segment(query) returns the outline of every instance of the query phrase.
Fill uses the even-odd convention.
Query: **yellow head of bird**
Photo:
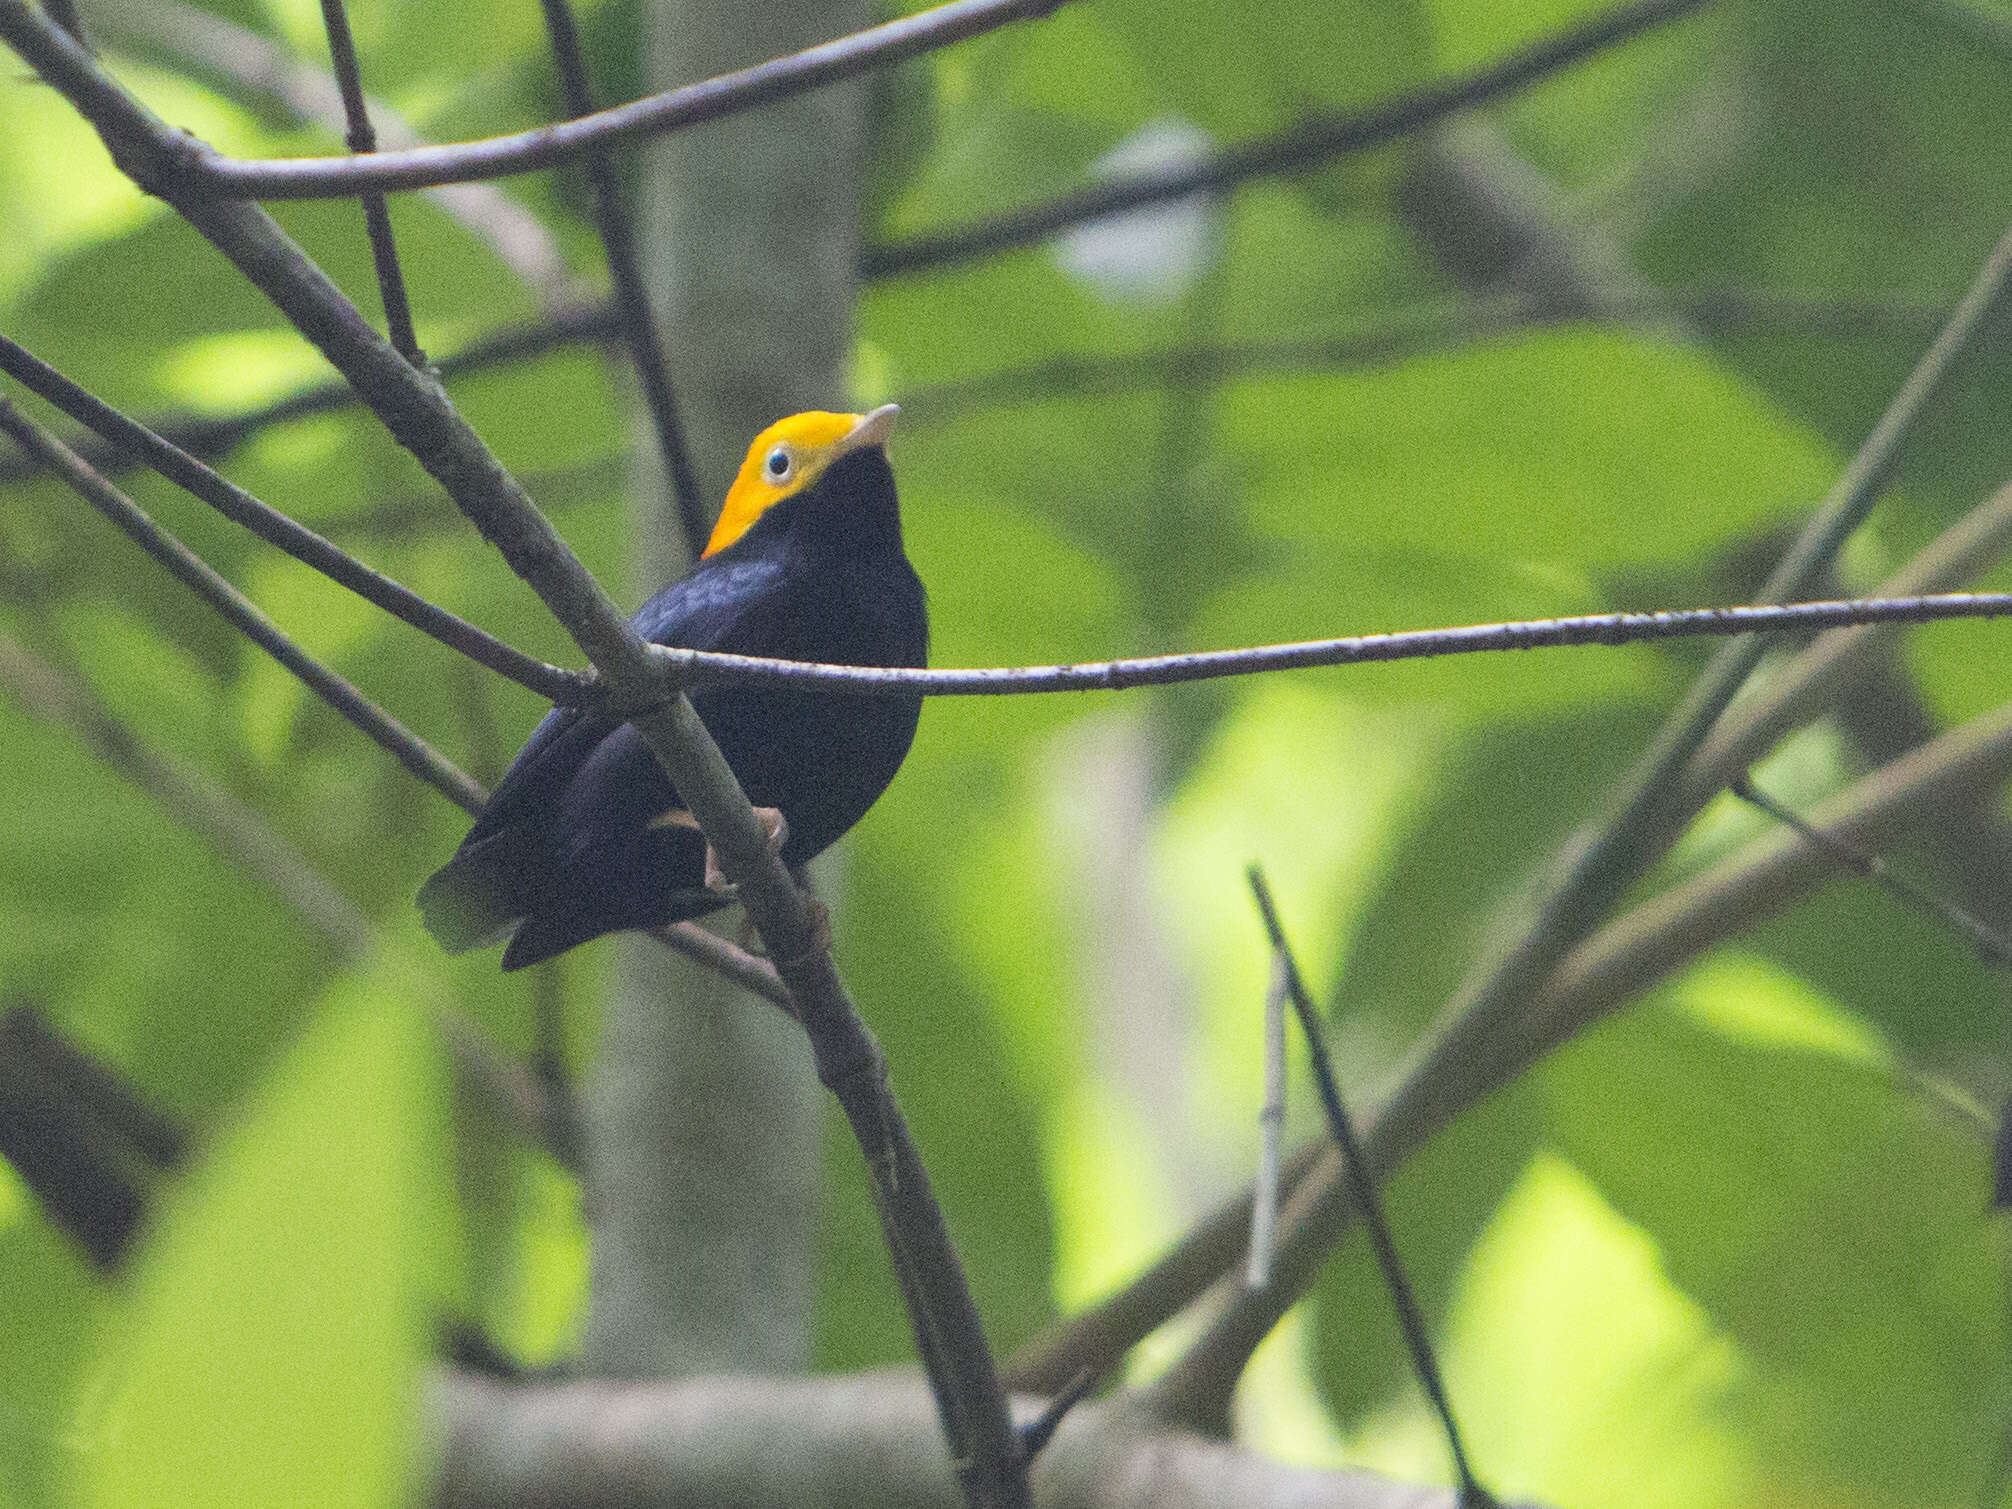
[[[900,409],[889,403],[862,415],[815,411],[798,414],[774,423],[755,439],[726,498],[722,511],[703,554],[710,556],[734,544],[773,506],[811,486],[840,457],[863,448],[884,445]]]

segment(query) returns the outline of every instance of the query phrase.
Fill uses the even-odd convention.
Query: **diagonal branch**
[[[5,399],[0,397],[0,428],[37,456],[67,484],[234,627],[303,683],[309,690],[400,762],[407,770],[473,815],[480,812],[488,797],[481,787],[405,726],[368,699],[355,686],[304,652],[259,608],[124,495]]]
[[[795,1001],[823,1081],[838,1096],[866,1159],[897,1269],[914,1275],[915,1330],[939,1368],[941,1417],[973,1509],[1017,1509],[1028,1502],[1024,1462],[970,1293],[917,1151],[887,1084],[884,1057],[860,1020],[831,959],[825,916],[796,886],[731,771],[683,693],[665,697],[643,643],[602,588],[427,374],[413,369],[374,331],[320,269],[255,205],[191,194],[170,167],[188,154],[187,142],[119,89],[78,46],[24,0],[0,0],[0,34],[83,112],[129,174],[162,195],[280,309],[355,387],[389,431],[443,487],[581,647],[605,681],[611,706],[630,714],[719,858]]]
[[[1415,1376],[1437,1416],[1454,1466],[1462,1509],[1497,1509],[1496,1500],[1481,1484],[1472,1470],[1415,1291],[1404,1271],[1375,1181],[1368,1170],[1356,1131],[1342,1101],[1326,1044],[1323,1023],[1302,977],[1262,869],[1254,864],[1246,871],[1276,963],[1308,1045],[1317,1088],[1333,1142],[1339,1152],[1358,1219],[1364,1223],[1386,1289],[1392,1301]]]
[[[140,460],[241,526],[398,618],[480,664],[556,702],[580,701],[586,687],[584,677],[531,658],[360,562],[329,541],[235,485],[158,434],[114,409],[1,334],[0,369],[81,423],[95,430],[116,453]],[[40,462],[45,453],[24,444],[24,454]],[[66,447],[65,451],[78,466],[90,465]]]
[[[1415,1063],[1392,1095],[1363,1125],[1364,1152],[1371,1170],[1382,1181],[1463,1112],[1520,1076],[1539,1060],[1708,951],[1834,882],[1842,873],[1826,852],[1779,831],[1605,926],[1570,952],[1533,996],[1515,1028],[1485,1043],[1451,1046],[1443,1038]],[[1844,843],[1863,848],[1882,847],[1945,807],[1970,803],[2012,778],[2012,703],[1923,745],[1829,800],[1809,816],[1812,824]],[[1169,1420],[1218,1419],[1225,1359],[1247,1356],[1276,1324],[1277,1312],[1246,1291],[1224,1306],[1181,1360],[1151,1390],[1154,1406]],[[1340,1158],[1324,1151],[1288,1201],[1271,1291],[1301,1295],[1352,1220]]]
[[[610,148],[597,147],[586,154],[585,165],[593,193],[596,225],[606,254],[622,329],[643,391],[684,534],[688,558],[696,560],[703,551],[709,527],[667,363],[661,331],[645,290],[636,251],[634,231]],[[585,116],[594,109],[590,82],[569,0],[541,0],[566,107],[575,116]]]
[[[0,688],[36,719],[73,731],[111,768],[155,799],[168,814],[264,884],[328,942],[347,962],[361,958],[371,945],[371,926],[355,906],[257,813],[146,745],[101,704],[88,684],[33,654],[13,639],[0,634]]]
[[[1682,775],[1681,806],[1697,811],[1736,776],[1793,730],[1826,710],[1849,681],[1860,674],[1869,659],[1894,643],[1895,629],[1869,626],[1826,634],[1801,653],[1755,697],[1743,703],[1717,725]],[[1977,576],[2012,544],[2012,484],[2007,484],[1968,512],[1880,586],[1877,596],[1890,597],[1941,591]]]
[[[643,139],[746,111],[989,32],[1014,21],[1045,17],[1067,0],[953,0],[946,4],[790,55],[574,120],[511,135],[452,145],[415,147],[358,158],[233,159],[189,138],[139,182],[171,199],[196,195],[267,199],[346,197],[361,193],[469,182],[547,168],[617,142]],[[60,86],[97,125],[100,111],[117,107],[97,88],[79,95],[68,83]],[[0,37],[21,48],[25,33],[17,24],[0,17]]]
[[[416,340],[408,295],[398,257],[386,199],[381,192],[361,195],[369,244],[392,345],[415,366],[425,367],[426,359]],[[345,117],[347,144],[354,154],[373,154],[378,147],[362,88],[360,70],[344,0],[321,0],[322,15]]]
[[[1469,75],[1402,95],[1355,115],[1314,117],[1274,136],[1222,150],[1193,165],[1165,168],[1076,190],[965,226],[866,251],[861,258],[861,278],[872,281],[956,264],[1031,245],[1074,226],[1207,191],[1218,191],[1390,144],[1456,114],[1512,94],[1552,74],[1698,10],[1707,0],[1634,0]]]
[[[1442,1012],[1439,1025],[1413,1056],[1416,1069],[1392,1106],[1393,1117],[1413,1115],[1412,1087],[1444,1073],[1456,1084],[1464,1074],[1502,1083],[1493,1074],[1507,1056],[1527,1065],[1533,1003],[1563,959],[1596,928],[1624,892],[1666,849],[1694,813],[1673,807],[1672,795],[1685,768],[1762,655],[1765,639],[1748,634],[1723,648],[1623,783],[1599,829],[1577,846],[1565,875],[1543,899],[1536,917],[1505,957],[1488,965]],[[1945,388],[1958,359],[2012,286],[2012,230],[2008,230],[1984,262],[1966,295],[1763,591],[1764,597],[1791,597],[1823,568],[1885,490],[1904,442],[1932,401]],[[1278,1283],[1237,1296],[1165,1381],[1165,1397],[1177,1418],[1215,1419],[1222,1412],[1221,1380],[1226,1357],[1246,1357],[1312,1281],[1330,1242],[1346,1221],[1346,1188],[1338,1178],[1319,1176],[1295,1193],[1298,1227],[1281,1243]],[[1418,1144],[1402,1142],[1405,1155]]]
[[[345,112],[339,91],[329,73],[302,60],[274,39],[183,0],[92,0],[92,21],[100,36],[129,54],[158,59],[268,113],[276,106],[296,122],[318,125],[338,133],[345,129]],[[568,277],[563,251],[537,216],[492,184],[449,185],[426,192],[428,197],[481,241],[547,305],[566,296]],[[369,98],[369,109],[380,142],[394,148],[422,145],[422,137],[380,98]]]

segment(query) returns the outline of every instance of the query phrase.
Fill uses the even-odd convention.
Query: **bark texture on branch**
[[[943,1452],[929,1392],[910,1374],[784,1379],[721,1376],[648,1386],[589,1383],[514,1388],[456,1374],[438,1389],[447,1466],[435,1488],[436,1509],[649,1509],[653,1506],[818,1509],[954,1509],[963,1502]],[[1154,1430],[1120,1404],[1083,1405],[1070,1415],[1034,1469],[1034,1494],[1044,1509],[1455,1509],[1450,1490],[1396,1482],[1365,1473],[1286,1466],[1218,1442]]]

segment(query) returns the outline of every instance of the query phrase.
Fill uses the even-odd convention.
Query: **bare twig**
[[[200,597],[225,620],[300,680],[309,690],[400,762],[408,771],[475,815],[488,799],[481,787],[344,679],[308,655],[246,597],[46,431],[0,397],[0,427],[41,458],[65,482]]]
[[[578,701],[586,693],[587,679],[530,657],[434,604],[347,554],[334,544],[243,490],[172,444],[105,403],[0,334],[0,369],[103,437],[106,442],[139,459],[243,527],[384,610],[471,659],[554,701]],[[47,464],[47,451],[23,444],[23,452],[39,465]],[[76,465],[94,470],[66,446],[64,451]]]
[[[1672,796],[1682,772],[1763,652],[1764,638],[1748,634],[1723,649],[1622,785],[1605,821],[1572,855],[1572,862],[1510,952],[1478,975],[1443,1011],[1438,1029],[1418,1048],[1411,1085],[1428,1065],[1454,1079],[1464,1073],[1490,1080],[1506,1056],[1528,1063],[1517,1045],[1531,1038],[1530,1003],[1564,959],[1596,926],[1625,890],[1668,846],[1692,813],[1673,809]],[[1958,308],[1764,589],[1764,597],[1789,598],[1826,564],[1883,491],[1907,435],[1946,383],[1958,358],[2012,284],[2012,230],[1991,252]],[[1162,1392],[1180,1418],[1218,1418],[1226,1358],[1247,1357],[1312,1280],[1323,1252],[1345,1222],[1346,1187],[1338,1177],[1318,1177],[1296,1194],[1279,1255],[1279,1281],[1265,1289],[1239,1292],[1163,1383]]]
[[[661,694],[645,645],[602,588],[429,377],[403,361],[266,213],[248,203],[191,192],[174,165],[188,156],[185,141],[137,103],[25,0],[0,0],[0,39],[6,40],[93,123],[125,172],[162,195],[240,270],[356,388],[391,433],[443,487],[578,643],[605,681],[611,706],[627,715],[656,755],[721,862],[795,1001],[823,1081],[840,1100],[869,1167],[896,1268],[912,1274],[916,1330],[937,1367],[943,1420],[972,1505],[1016,1509],[1027,1502],[1025,1468],[976,1310],[921,1161],[887,1083],[884,1058],[853,1007],[831,957],[824,913],[795,885],[735,777],[685,696]],[[825,50],[824,72],[785,73],[795,88],[863,63],[856,43]],[[965,20],[977,26],[991,15],[978,6]]]
[[[658,324],[641,277],[633,230],[611,149],[598,146],[586,153],[585,167],[593,191],[596,223],[605,250],[623,331],[642,388],[674,497],[690,560],[699,558],[711,526],[690,456]],[[590,114],[594,108],[591,86],[569,0],[541,0],[566,107],[575,117]]]
[[[871,668],[743,656],[654,645],[647,651],[673,685],[814,686],[855,695],[977,696],[1124,690],[1278,671],[1565,646],[1613,645],[1689,637],[1799,632],[1867,624],[1922,623],[2012,615],[2012,594],[1950,593],[1897,599],[1871,599],[1592,615],[1376,634],[1245,648],[1050,666],[982,668]]]
[[[1684,772],[1679,805],[1688,810],[1700,810],[1733,776],[1761,758],[1780,739],[1833,704],[1843,686],[1862,675],[1869,658],[1894,642],[1896,628],[1867,626],[1823,635],[1718,723]],[[1972,509],[1878,587],[1875,597],[1890,598],[1945,591],[1972,579],[2002,554],[2012,537],[2012,485],[2006,485]]]
[[[321,935],[346,962],[361,958],[370,946],[371,928],[364,916],[259,814],[146,745],[102,705],[89,685],[33,654],[11,638],[0,636],[0,688],[35,718],[73,731],[112,769],[154,798],[167,814],[259,880]]]
[[[686,922],[653,931],[652,935],[677,952],[706,966],[793,1017],[798,1013],[788,989],[768,962],[695,923]]]
[[[946,382],[899,395],[904,426],[947,423],[974,409],[1060,397],[1114,394],[1204,377],[1227,378],[1262,373],[1336,370],[1376,365],[1537,325],[1558,324],[1560,317],[1523,298],[1386,311],[1376,324],[1323,337],[1177,347],[1107,358],[1064,357]],[[1709,288],[1673,292],[1656,302],[1707,328],[1779,331],[1857,340],[1912,336],[1938,327],[1948,310],[1930,303],[1759,290]],[[142,422],[194,456],[214,460],[270,426],[361,404],[346,384],[329,383],[233,413],[187,418],[161,416]],[[609,305],[580,305],[485,337],[435,364],[444,380],[577,344],[603,342],[622,333],[621,316]],[[88,462],[107,471],[130,464],[122,451],[96,443],[75,446]],[[1607,300],[1594,317],[1625,320],[1655,312],[1647,303]],[[0,457],[0,484],[33,474],[19,454]]]
[[[406,287],[398,257],[386,199],[382,193],[360,194],[371,252],[392,345],[415,367],[425,368],[426,356],[417,344]],[[372,154],[378,149],[361,83],[360,68],[343,0],[321,0],[321,11],[346,120],[346,142],[353,154]]]
[[[647,138],[756,108],[991,31],[1015,21],[1046,16],[1067,0],[954,0],[947,4],[794,54],[567,122],[474,142],[380,152],[369,158],[232,159],[200,143],[185,143],[172,161],[157,166],[180,182],[171,195],[202,194],[264,199],[346,197],[370,190],[385,191],[481,180],[550,167],[619,141]],[[20,29],[0,19],[0,36],[19,46]]]
[[[1729,784],[1730,793],[1784,825],[1806,842],[1825,853],[1842,868],[1880,885],[1913,909],[1936,920],[1966,939],[1986,962],[2002,967],[2012,965],[2012,943],[1968,911],[1888,865],[1882,856],[1819,829],[1754,786],[1749,776],[1742,774]]]
[[[1699,9],[1706,0],[1635,0],[1464,77],[1413,91],[1354,115],[1313,117],[1282,133],[1216,153],[1198,163],[1159,170],[1084,188],[959,228],[865,251],[862,257],[861,277],[873,280],[947,266],[1030,245],[1075,226],[1147,206],[1306,168],[1348,153],[1367,151],[1411,135],[1455,114],[1504,97],[1550,75]]]
[[[1276,1231],[1282,1141],[1286,1104],[1286,1051],[1284,1014],[1288,989],[1287,962],[1283,952],[1275,949],[1263,1010],[1264,1094],[1259,1116],[1260,1130],[1259,1158],[1254,1183],[1249,1245],[1244,1282],[1250,1287],[1262,1287],[1269,1281]]]
[[[1334,1143],[1339,1150],[1358,1217],[1364,1225],[1393,1304],[1416,1377],[1440,1423],[1454,1465],[1463,1509],[1492,1509],[1496,1501],[1478,1481],[1467,1458],[1421,1310],[1398,1255],[1377,1189],[1340,1096],[1318,1013],[1296,963],[1262,870],[1254,865],[1246,873],[1278,969],[1308,1045],[1318,1091]]]
[[[1033,1420],[1020,1427],[1019,1434],[1021,1452],[1030,1465],[1048,1444],[1071,1411],[1086,1397],[1096,1381],[1096,1374],[1083,1367],[1062,1391],[1050,1399],[1040,1414]]]
[[[1196,1224],[1173,1249],[1131,1285],[1057,1325],[1014,1358],[1007,1372],[1014,1387],[1040,1391],[1054,1387],[1078,1364],[1108,1369],[1148,1334],[1185,1307],[1235,1264],[1252,1220],[1252,1193],[1247,1191]],[[1877,647],[1876,630],[1846,630],[1819,638],[1722,724],[1686,773],[1687,786],[1696,785],[1698,806],[1725,784],[1738,759],[1755,759],[1789,729],[1815,715],[1825,704],[1825,689],[1835,685]],[[1966,580],[1996,557],[2012,524],[2012,487],[2001,489],[1932,542],[1881,587],[1883,597],[1928,590]],[[1319,1148],[1302,1146],[1286,1163],[1283,1184],[1288,1194],[1313,1166]]]

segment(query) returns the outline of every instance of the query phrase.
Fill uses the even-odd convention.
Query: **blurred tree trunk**
[[[586,1121],[595,1274],[585,1356],[594,1372],[669,1376],[719,1370],[800,1371],[809,1360],[821,1097],[800,1032],[777,1012],[645,939],[625,938]],[[856,258],[859,166],[864,142],[863,93],[836,88],[677,135],[645,154],[641,236],[651,297],[662,321],[706,507],[714,512],[754,433],[785,413],[842,404]],[[650,89],[668,88],[787,52],[869,24],[867,7],[780,0],[754,7],[732,0],[662,0],[646,20]],[[648,591],[686,569],[675,508],[651,452],[638,487],[638,588]]]

